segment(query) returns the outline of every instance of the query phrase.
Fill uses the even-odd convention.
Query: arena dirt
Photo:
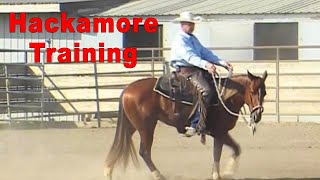
[[[0,130],[0,180],[103,180],[103,163],[113,139],[115,132],[115,128],[62,128],[32,129],[33,128],[13,130],[7,129]],[[236,127],[231,133],[237,142],[241,145],[242,153],[240,160],[240,166],[233,179],[291,179],[320,179],[320,124],[308,123],[259,123],[257,134],[253,137],[247,127],[239,122]],[[186,138],[181,135],[173,128],[160,123],[156,130],[152,155],[154,162],[168,180],[206,180],[211,178],[212,150],[212,138],[207,138],[207,145],[203,146],[200,142],[199,136]],[[139,179],[146,180],[151,179],[150,173],[140,157],[140,167],[136,168],[130,165],[126,172],[119,168],[114,171],[114,180],[122,180]],[[229,147],[224,147],[223,156],[221,162],[222,171],[230,153]],[[135,147],[139,147],[138,134],[134,134]]]

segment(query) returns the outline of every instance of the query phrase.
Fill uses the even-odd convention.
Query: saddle
[[[171,109],[172,113],[172,118],[179,119],[180,112],[181,108],[180,109],[181,104],[193,107],[191,114],[188,116],[187,120],[180,120],[185,123],[189,124],[190,119],[196,111],[199,103],[198,98],[195,94],[197,94],[196,89],[188,79],[183,76],[178,74],[176,71],[172,71],[170,74],[164,75],[159,77],[153,89],[154,91],[167,98],[174,102]],[[225,88],[224,94],[222,96],[222,100],[225,101],[237,93],[239,91],[232,87],[232,82],[229,81],[228,85]],[[223,85],[226,80],[226,78],[222,78],[220,83]]]
[[[194,94],[196,90],[195,88],[190,81],[181,75],[180,75],[175,71],[174,71],[167,75],[161,76],[158,78],[153,90],[163,96],[173,101],[171,109],[171,113],[169,117],[178,120],[178,122],[182,123],[189,123],[190,119],[196,111],[198,102],[197,98]],[[181,112],[181,104],[189,106],[193,108],[193,109],[190,115],[184,115],[186,114],[182,115],[188,117],[182,117],[180,116]],[[181,127],[182,128],[177,130],[181,133],[185,133],[185,129]]]
[[[176,102],[179,102],[186,105],[193,105],[194,103],[194,98],[192,92],[193,90],[190,82],[185,78],[179,75],[177,75],[177,73],[173,71],[171,74],[167,75],[161,76],[158,78],[154,88],[154,90],[163,96]]]

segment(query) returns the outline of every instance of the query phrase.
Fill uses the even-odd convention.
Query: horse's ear
[[[268,76],[267,71],[265,71],[262,77],[262,80],[265,81],[267,77]]]
[[[247,70],[248,77],[252,80],[255,79],[255,76],[248,71],[250,70]]]

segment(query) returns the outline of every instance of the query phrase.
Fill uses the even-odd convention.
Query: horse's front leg
[[[224,143],[232,149],[232,153],[231,158],[228,163],[224,172],[224,176],[230,177],[233,176],[237,169],[239,164],[239,157],[241,152],[240,151],[240,147],[233,139],[229,134],[227,134],[224,139]]]
[[[212,177],[214,180],[218,180],[221,179],[220,172],[220,163],[221,155],[222,151],[223,143],[222,139],[220,137],[216,137],[212,140],[214,141],[213,154],[214,160],[212,172]]]

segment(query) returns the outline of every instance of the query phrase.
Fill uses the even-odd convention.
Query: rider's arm
[[[206,64],[209,62],[203,59],[198,55],[197,54],[195,50],[192,46],[191,41],[190,41],[186,38],[181,38],[179,39],[173,43],[173,52],[177,58],[178,59],[182,59],[188,62],[188,63],[201,68],[206,69]]]
[[[198,40],[198,43],[201,48],[201,56],[208,61],[214,64],[216,64],[226,68],[227,67],[227,63],[223,60],[222,60],[210,50],[202,45]]]

